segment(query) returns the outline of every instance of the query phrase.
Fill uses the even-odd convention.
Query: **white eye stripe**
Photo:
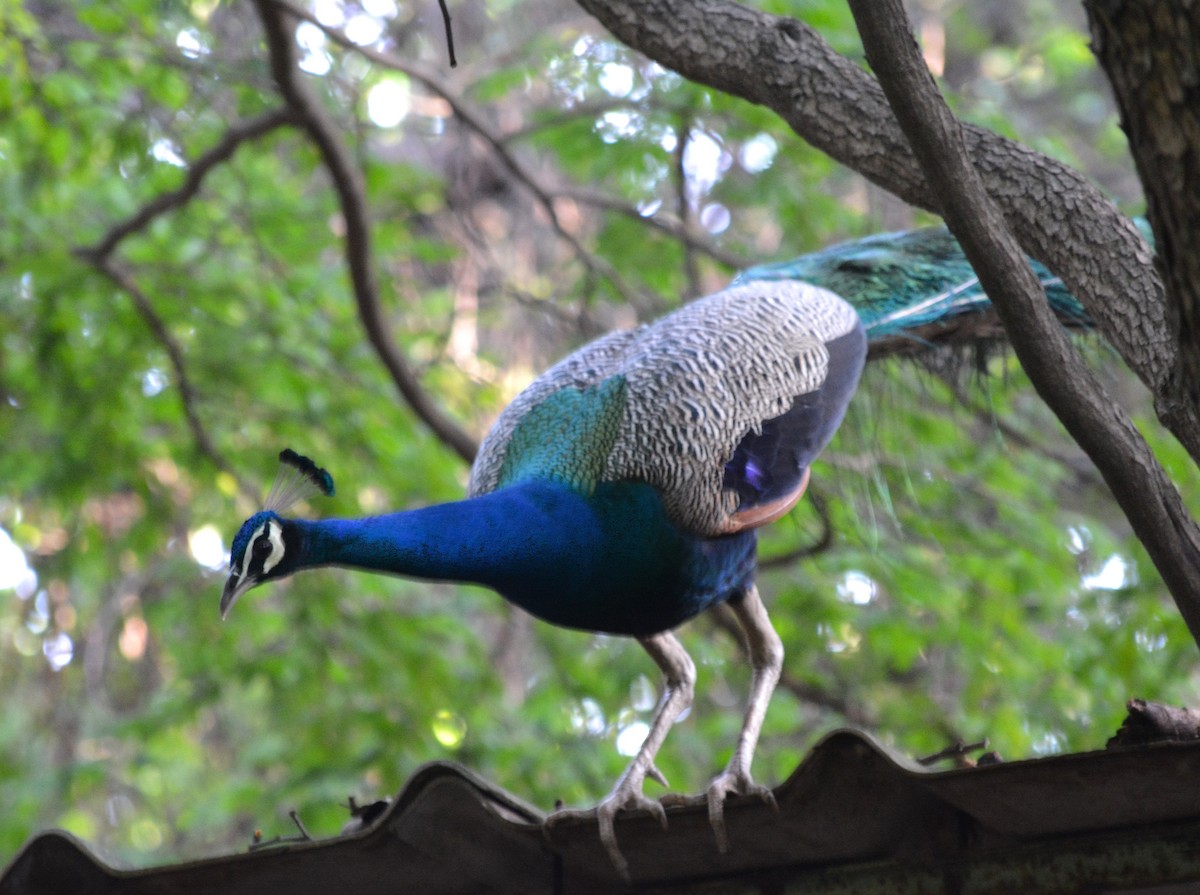
[[[239,579],[244,579],[249,575],[255,554],[254,547],[258,542],[261,536],[265,534],[271,546],[271,552],[263,562],[261,574],[265,575],[283,559],[285,548],[283,543],[281,526],[272,520],[268,520],[256,530],[249,540],[249,547],[245,552],[241,566],[236,573]]]
[[[269,520],[266,524],[267,532],[272,548],[271,553],[263,563],[263,574],[270,572],[284,557],[285,550],[282,538],[282,530],[280,526]]]
[[[260,526],[249,539],[248,546],[244,553],[241,566],[236,572],[239,579],[245,579],[249,571],[249,567],[253,557],[253,546],[268,523],[264,523],[264,525]]]

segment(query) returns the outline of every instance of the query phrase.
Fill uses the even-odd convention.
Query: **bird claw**
[[[727,769],[712,780],[706,792],[709,820],[717,843],[718,851],[722,854],[729,852],[729,843],[724,814],[724,803],[729,794],[759,798],[778,813],[779,807],[773,793],[768,787],[755,783],[750,776],[748,771]]]
[[[645,776],[649,777],[665,788],[669,789],[669,784],[666,777],[662,773],[653,763],[650,763],[646,769]]]
[[[641,790],[641,782],[626,779],[620,782],[611,793],[591,809],[560,809],[549,815],[543,823],[543,832],[549,838],[551,828],[564,819],[594,819],[598,822],[601,842],[616,870],[625,881],[630,882],[629,866],[619,847],[615,832],[615,818],[621,811],[644,811],[656,818],[664,831],[668,829],[667,812],[660,802],[646,797]],[[665,777],[651,765],[645,774],[665,784]]]

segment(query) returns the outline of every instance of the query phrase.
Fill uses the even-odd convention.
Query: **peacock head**
[[[250,517],[242,526],[232,543],[230,561],[230,572],[220,600],[220,610],[223,620],[241,595],[263,582],[287,576],[295,569],[299,558],[294,528],[278,514],[296,502],[317,494],[334,495],[334,485],[331,475],[312,461],[286,448],[280,455],[280,470],[265,503],[265,509]]]
[[[283,577],[289,573],[294,562],[286,562],[288,553],[284,530],[285,521],[272,511],[262,511],[254,515],[243,524],[232,544],[230,560],[230,572],[220,602],[220,610],[222,618],[226,617],[233,605],[242,594],[265,581]]]

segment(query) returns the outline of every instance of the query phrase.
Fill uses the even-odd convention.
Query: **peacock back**
[[[830,376],[832,343],[846,345],[835,358],[840,388],[847,400],[861,370],[865,342],[855,309],[828,290],[792,280],[748,282],[697,300],[654,323],[608,335],[575,352],[537,378],[504,410],[483,442],[472,470],[469,493],[476,496],[525,478],[561,480],[586,493],[600,482],[641,481],[657,489],[669,519],[689,533],[709,538],[741,529],[737,516],[754,504],[792,491],[839,421],[846,402],[805,401],[805,396],[820,395]],[[817,434],[792,446],[795,427],[783,423],[792,418],[819,422]]]

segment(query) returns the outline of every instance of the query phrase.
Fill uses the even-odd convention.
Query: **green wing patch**
[[[515,428],[506,449],[498,484],[502,486],[523,480],[540,479],[561,482],[585,494],[592,492],[598,484],[618,435],[626,398],[626,377],[617,375],[586,389],[564,386],[525,414]]]

